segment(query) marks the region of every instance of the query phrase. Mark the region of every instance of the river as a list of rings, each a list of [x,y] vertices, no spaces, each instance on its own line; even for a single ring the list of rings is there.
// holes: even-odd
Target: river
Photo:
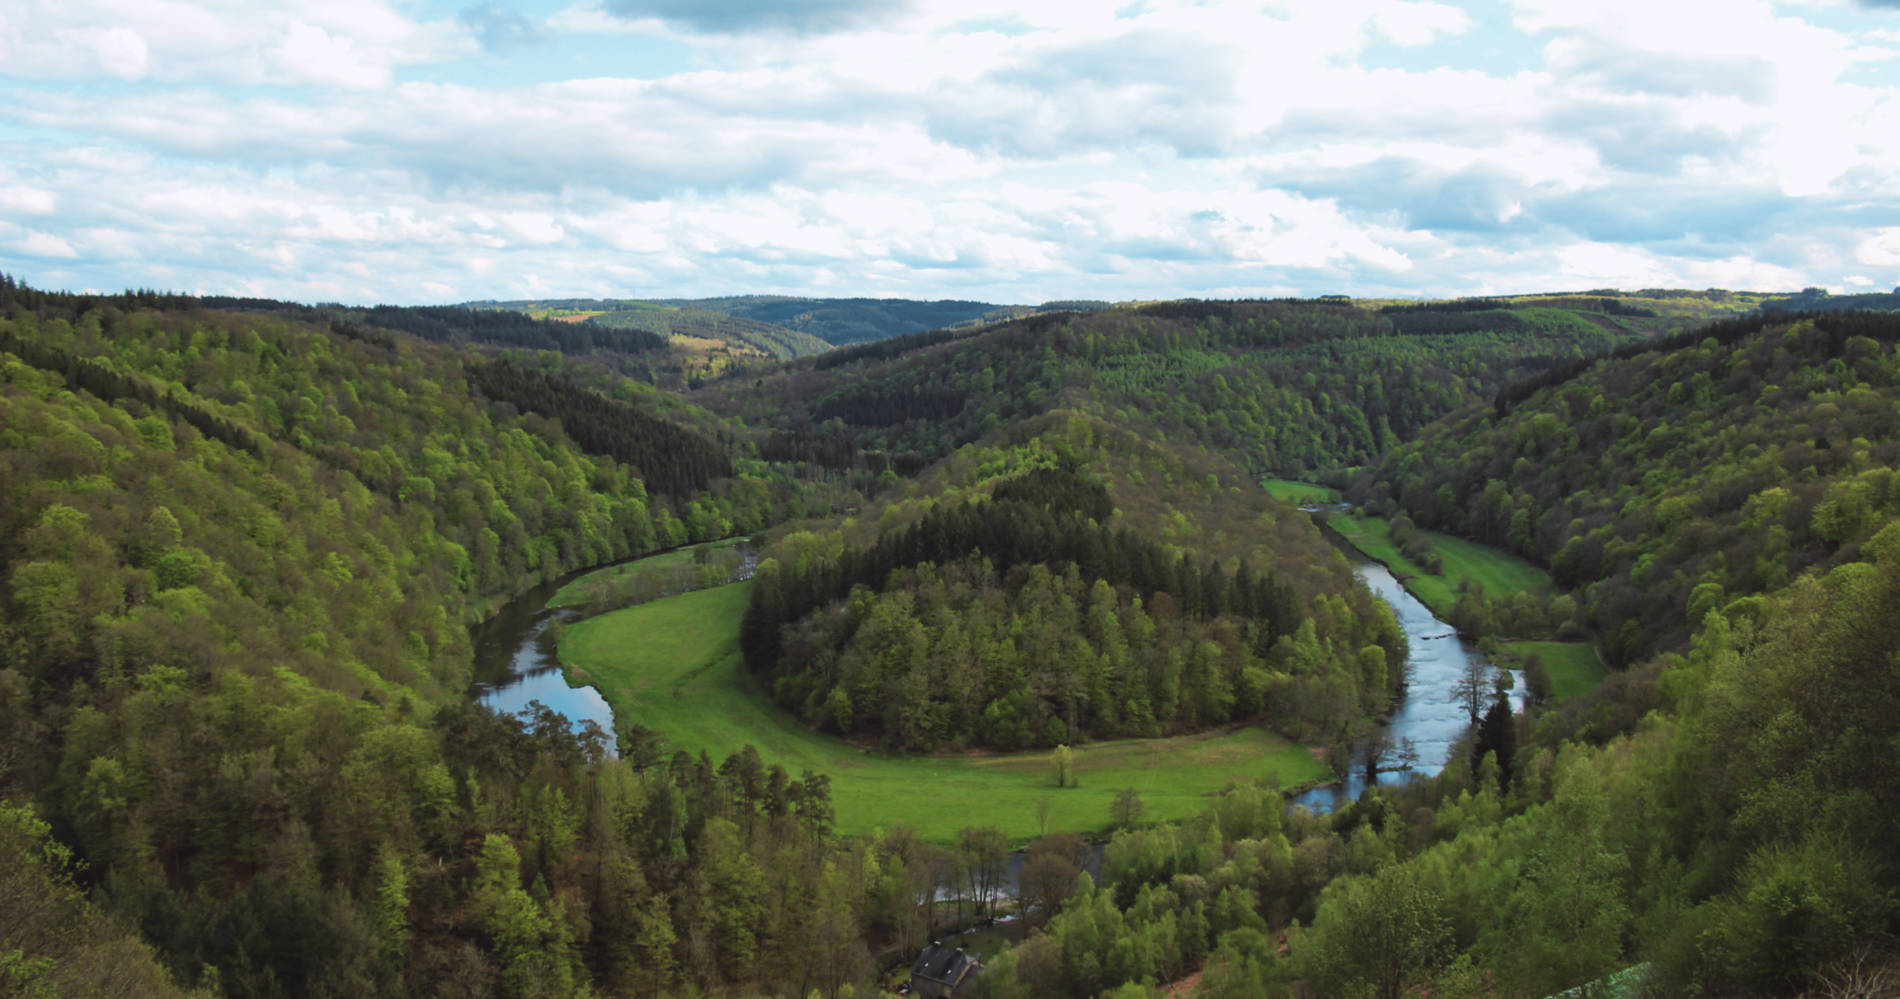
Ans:
[[[548,608],[546,604],[571,577],[539,586],[507,602],[496,615],[472,629],[474,672],[471,694],[477,702],[502,714],[516,715],[536,701],[569,718],[578,727],[588,721],[596,722],[609,736],[608,747],[613,750],[614,719],[612,709],[594,687],[569,687],[558,659],[552,623],[578,616],[577,610]]]
[[[615,732],[613,710],[594,687],[569,687],[558,659],[552,623],[577,617],[577,610],[547,608],[547,602],[566,583],[592,570],[586,570],[540,586],[506,603],[496,615],[472,630],[475,668],[471,694],[478,702],[500,713],[517,714],[536,700],[568,718],[577,726],[592,720],[611,736]],[[1450,694],[1470,660],[1483,658],[1479,651],[1402,586],[1386,567],[1360,558],[1354,564],[1356,574],[1393,609],[1409,645],[1406,692],[1385,728],[1395,744],[1409,738],[1419,755],[1415,771],[1380,773],[1378,784],[1389,785],[1441,772],[1468,720],[1463,709]],[[1347,781],[1306,791],[1289,802],[1326,812],[1344,800],[1355,800],[1364,789],[1363,744],[1354,748],[1355,761]],[[1522,711],[1525,686],[1521,674],[1514,672],[1513,709]],[[735,578],[749,578],[756,559],[750,551]]]
[[[1483,661],[1482,653],[1451,626],[1438,618],[1382,565],[1361,559],[1355,562],[1354,571],[1376,595],[1390,604],[1409,643],[1406,692],[1385,728],[1395,744],[1409,738],[1418,754],[1418,764],[1412,772],[1382,772],[1377,784],[1390,785],[1410,780],[1413,774],[1430,777],[1442,771],[1469,720],[1465,710],[1451,695],[1454,687],[1471,661]],[[1343,801],[1355,800],[1365,788],[1364,744],[1354,747],[1354,765],[1346,782],[1314,789],[1294,797],[1289,803],[1327,812]],[[1510,671],[1515,679],[1510,696],[1513,710],[1522,711],[1525,686],[1521,671]],[[1495,675],[1497,667],[1484,663],[1488,678]]]
[[[495,615],[470,630],[475,654],[470,697],[501,714],[517,715],[536,701],[567,717],[577,729],[590,720],[608,734],[608,751],[615,751],[616,739],[613,710],[594,686],[569,687],[558,657],[554,623],[576,620],[582,612],[575,608],[549,608],[547,604],[565,584],[599,570],[668,554],[679,549],[668,549],[615,563],[578,570],[549,583],[542,584],[506,602]],[[759,558],[750,544],[739,544],[742,560],[727,581],[735,582],[751,578]]]

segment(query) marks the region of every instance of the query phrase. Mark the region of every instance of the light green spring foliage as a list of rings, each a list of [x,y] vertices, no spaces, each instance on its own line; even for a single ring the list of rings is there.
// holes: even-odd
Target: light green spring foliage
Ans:
[[[50,827],[31,808],[0,800],[0,914],[0,994],[33,999],[94,996],[111,989],[111,994],[129,997],[167,997],[184,995],[154,957],[151,948],[89,903],[74,878],[75,868],[72,852],[53,838]]]

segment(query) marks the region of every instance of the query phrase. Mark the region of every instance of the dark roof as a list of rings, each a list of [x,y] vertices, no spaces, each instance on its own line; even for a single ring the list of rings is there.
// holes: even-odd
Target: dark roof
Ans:
[[[911,971],[913,979],[924,979],[954,987],[980,966],[979,962],[959,949],[934,944],[925,949],[913,965]]]

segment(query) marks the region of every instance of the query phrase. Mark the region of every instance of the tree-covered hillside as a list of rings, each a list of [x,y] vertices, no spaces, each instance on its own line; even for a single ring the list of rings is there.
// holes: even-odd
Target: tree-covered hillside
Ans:
[[[1662,675],[1669,694],[1638,730],[1599,746],[1525,741],[1504,765],[1493,755],[1475,767],[1460,759],[1434,780],[1369,793],[1329,817],[1286,809],[1280,796],[1249,786],[1234,788],[1195,822],[1119,831],[1106,848],[1101,878],[1085,879],[1040,932],[988,964],[981,994],[1002,999],[1152,995],[1152,985],[1199,972],[1191,995],[1219,999],[1353,995],[1536,999],[1555,995],[1886,996],[1900,971],[1891,943],[1900,918],[1895,800],[1900,782],[1889,747],[1900,734],[1899,664],[1900,545],[1865,546],[1862,559],[1803,577],[1779,593],[1708,616],[1688,655],[1670,659]]]
[[[1022,425],[1002,440],[966,449],[876,516],[877,531],[800,532],[784,539],[760,568],[742,636],[749,667],[765,676],[780,704],[828,730],[913,751],[975,745],[1010,750],[1104,738],[1165,735],[1239,721],[1261,721],[1304,741],[1343,743],[1359,718],[1380,714],[1403,683],[1404,641],[1388,609],[1370,598],[1308,521],[1211,455],[1181,455],[1089,417],[1060,413]]]
[[[462,625],[488,602],[580,565],[780,520],[789,496],[817,503],[824,486],[765,476],[650,492],[640,472],[699,461],[713,444],[633,385],[597,385],[560,366],[528,368],[567,401],[647,413],[658,443],[641,454],[642,469],[583,451],[531,392],[476,377],[498,362],[403,337],[368,336],[267,316],[32,293],[7,282],[0,310],[0,795],[38,810],[0,813],[6,891],[42,893],[43,904],[6,908],[0,982],[25,994],[98,995],[102,954],[117,953],[126,994],[157,994],[165,985],[109,918],[136,928],[176,983],[232,996],[409,994],[526,995],[723,988],[762,977],[831,987],[858,974],[869,853],[840,850],[827,838],[823,781],[685,759],[641,773],[605,754],[602,733],[576,734],[559,718],[504,719],[468,702],[469,642]],[[786,920],[844,927],[837,940],[778,932]]]
[[[1807,568],[1852,560],[1871,532],[1900,507],[1900,359],[1900,316],[1836,313],[1799,319],[1774,314],[1719,324],[1667,346],[1553,375],[1554,384],[1529,383],[1504,394],[1494,406],[1472,408],[1389,453],[1363,475],[1353,493],[1375,510],[1402,508],[1417,521],[1514,550],[1547,564],[1563,585],[1581,589],[1586,614],[1600,626],[1611,661],[1621,665],[1680,644],[1706,613],[1739,596],[1781,588]]]
[[[871,298],[811,298],[780,296],[740,296],[667,303],[724,313],[739,318],[775,324],[813,336],[833,346],[872,342],[919,332],[984,324],[1040,311],[1100,307],[1105,303],[1053,303],[1043,306],[1007,306],[968,301],[929,301]]]
[[[1633,299],[1593,296],[1544,298],[1528,306],[1488,301],[1437,311],[1402,305],[1379,310],[1316,302],[1166,303],[1093,312],[1041,315],[975,333],[928,333],[841,350],[763,378],[750,375],[712,384],[695,396],[711,408],[794,434],[820,436],[866,449],[939,457],[988,433],[1060,405],[1221,451],[1252,472],[1304,473],[1365,463],[1445,413],[1489,396],[1510,379],[1684,328],[1695,314],[1745,307],[1743,301],[1692,300],[1666,314]]]
[[[690,397],[624,374],[685,381],[668,352],[529,317],[186,298],[44,294],[0,276],[0,995],[862,996],[952,923],[994,913],[1011,840],[979,820],[933,841],[897,824],[849,841],[833,835],[834,785],[767,742],[803,721],[840,767],[983,763],[1031,797],[1070,782],[1062,760],[1132,744],[1064,744],[1204,731],[1210,754],[1260,751],[1342,761],[1401,687],[1404,638],[1309,519],[1257,486],[1259,473],[1367,466],[1353,492],[1370,507],[1522,552],[1552,567],[1625,669],[1593,695],[1518,715],[1500,691],[1437,778],[1375,789],[1324,817],[1286,808],[1273,779],[1232,785],[1187,823],[1143,821],[1140,787],[1103,793],[1104,813],[1034,838],[1015,873],[1014,946],[987,954],[978,990],[990,996],[1323,996],[1546,997],[1615,974],[1665,995],[1881,995],[1898,973],[1900,662],[1900,318],[1854,314],[1754,316],[1671,337],[1713,313],[1754,309],[1762,296],[1600,292],[1444,303],[1160,303],[921,332],[712,378]],[[503,718],[469,700],[470,624],[532,585],[620,557],[738,534],[765,538],[743,619],[667,621],[729,651],[668,675],[722,667],[733,679],[700,705],[761,743],[675,753],[641,717],[579,732],[545,709]],[[1250,742],[1205,730],[1237,721],[1274,727]],[[1078,830],[1108,837],[1096,879]],[[1136,751],[1098,773],[1142,773]],[[895,753],[972,750],[954,762]]]
[[[1374,503],[1435,512],[1448,527],[1556,553],[1593,602],[1628,612],[1636,668],[1579,709],[1614,720],[1581,738],[1572,706],[1516,717],[1499,701],[1470,745],[1434,780],[1370,792],[1325,820],[1281,812],[1276,796],[1239,788],[1196,823],[1116,834],[1102,872],[1039,933],[992,964],[984,992],[994,997],[1136,995],[1199,964],[1198,996],[1422,995],[1467,997],[1576,995],[1882,996],[1899,980],[1899,774],[1889,750],[1899,736],[1900,508],[1892,488],[1900,324],[1890,315],[1763,318],[1715,326],[1672,344],[1550,376],[1436,426],[1368,471],[1357,488]],[[1657,606],[1655,625],[1618,591],[1638,593]]]

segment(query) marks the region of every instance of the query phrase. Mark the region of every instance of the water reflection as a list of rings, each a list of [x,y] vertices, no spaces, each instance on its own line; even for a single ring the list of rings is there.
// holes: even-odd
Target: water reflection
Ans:
[[[559,588],[560,582],[543,585],[508,602],[497,615],[473,630],[475,675],[470,692],[477,702],[502,714],[517,715],[536,701],[567,717],[577,729],[590,720],[608,734],[607,750],[613,752],[615,728],[612,709],[594,687],[569,687],[558,660],[553,623],[574,618],[577,612],[566,609],[548,609],[546,603]]]

